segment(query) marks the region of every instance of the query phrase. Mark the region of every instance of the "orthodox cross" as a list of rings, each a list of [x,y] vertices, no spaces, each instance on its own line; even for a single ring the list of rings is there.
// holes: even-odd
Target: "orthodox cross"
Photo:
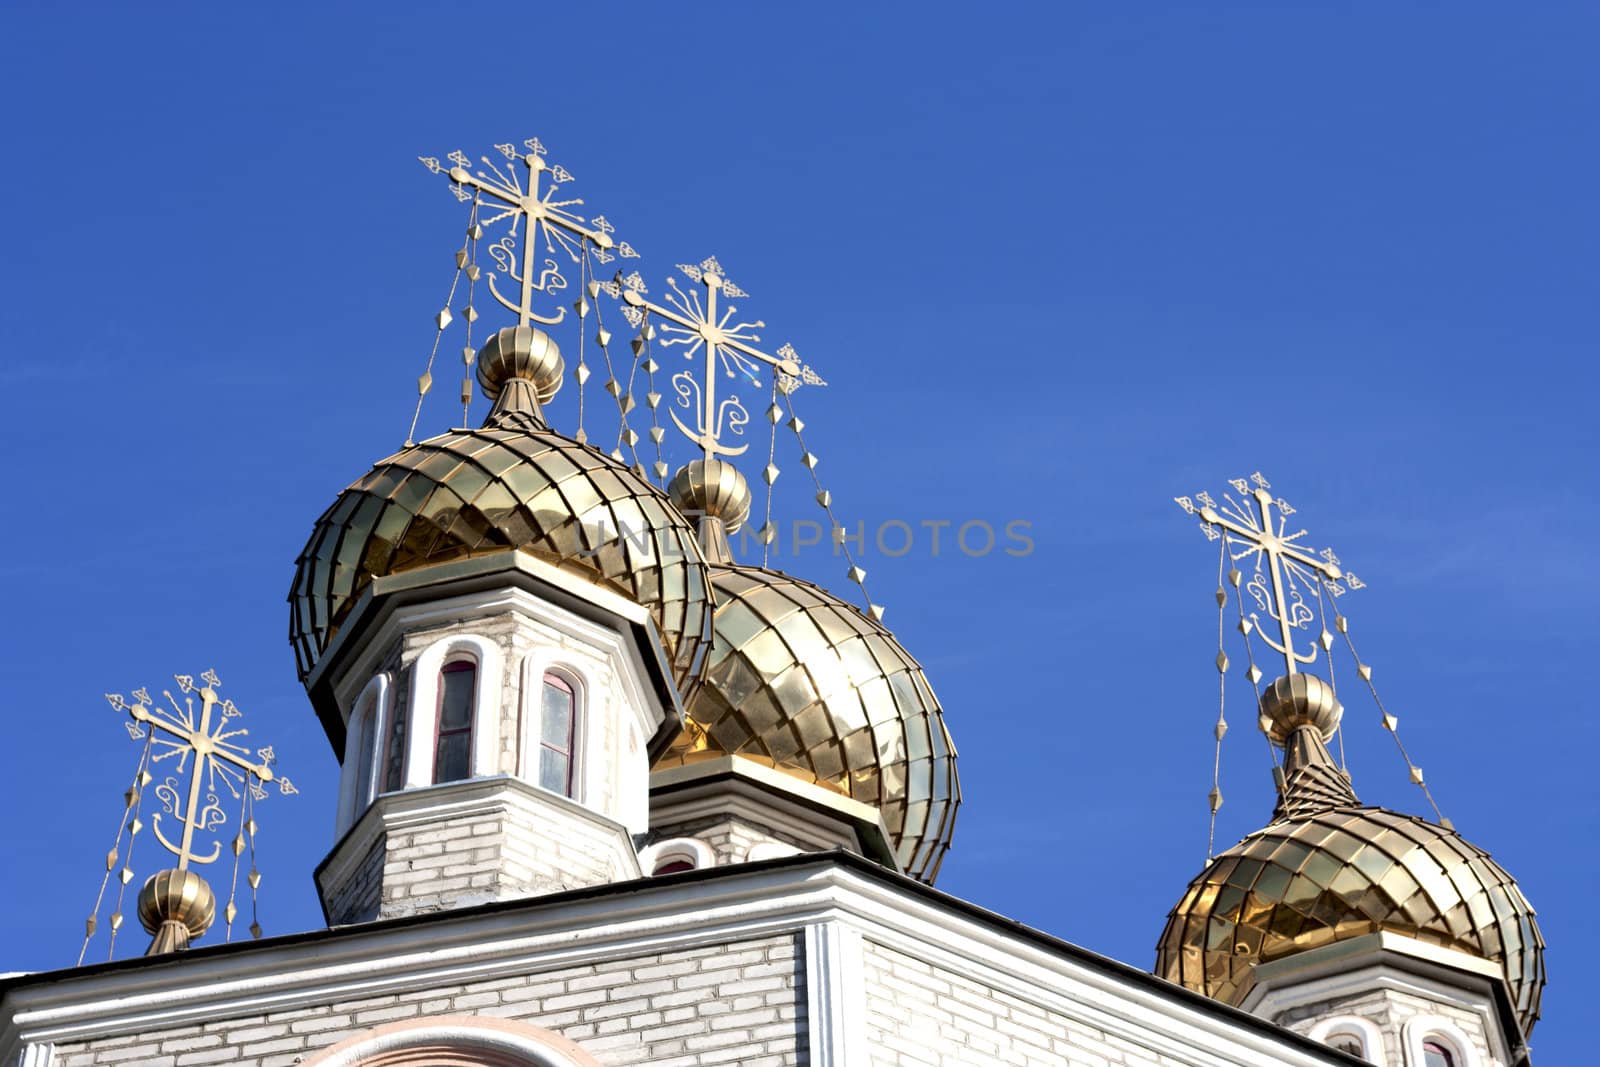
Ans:
[[[190,863],[205,864],[218,860],[223,845],[217,840],[208,855],[196,852],[195,833],[215,830],[227,821],[218,795],[224,788],[236,799],[264,799],[267,785],[276,781],[280,794],[298,793],[288,778],[274,774],[271,766],[276,758],[270,745],[251,753],[239,740],[249,735],[245,727],[231,728],[241,713],[231,700],[219,700],[220,679],[210,669],[201,676],[201,687],[188,675],[174,676],[183,698],[182,704],[168,691],[162,690],[169,707],[153,700],[147,689],[134,690],[131,704],[119,694],[105,694],[112,707],[131,716],[126,728],[135,740],[147,739],[151,747],[150,766],[176,758],[175,772],[155,788],[165,810],[183,828],[178,844],[162,833],[160,813],[151,818],[151,828],[158,842],[178,859],[178,869],[187,869]],[[242,850],[243,832],[254,827],[241,827],[234,854]],[[195,706],[196,695],[201,705],[197,713]],[[187,783],[178,780],[187,773]]]
[[[749,444],[725,444],[723,434],[741,435],[750,415],[735,392],[718,399],[718,377],[742,378],[759,387],[761,365],[774,370],[777,387],[787,395],[803,384],[826,385],[814,371],[800,362],[792,346],[786,344],[773,356],[756,347],[764,321],[733,321],[738,308],[720,304],[719,297],[739,299],[749,295],[730,281],[714,256],[696,265],[678,264],[678,270],[705,291],[681,289],[676,278],[669,278],[665,306],[646,299],[644,283],[636,272],[617,283],[630,323],[643,327],[646,313],[662,322],[662,346],[682,346],[684,358],[691,361],[703,354],[700,378],[691,370],[680,371],[671,378],[680,407],[694,410],[695,425],[692,429],[674,410],[669,413],[680,432],[703,450],[706,460],[745,453]]]
[[[550,297],[568,286],[555,257],[559,250],[580,265],[584,248],[591,244],[600,263],[610,262],[617,255],[630,259],[637,255],[626,242],[616,243],[611,235],[615,230],[603,215],[586,220],[572,209],[585,204],[581,198],[554,200],[561,186],[574,178],[563,166],[547,164],[545,146],[536,138],[523,141],[524,153],[509,143],[494,146],[507,160],[503,168],[487,156],[479,157],[488,172],[468,170],[470,159],[460,150],[448,154],[449,169],[435,157],[418,157],[431,172],[447,174],[457,200],[486,202],[486,217],[473,225],[474,238],[484,228],[510,218],[510,232],[488,249],[497,266],[521,288],[515,301],[502,294],[495,284],[496,272],[489,272],[488,283],[492,295],[504,307],[518,316],[519,325],[557,325],[565,318],[564,306],[547,317],[532,310],[535,292]],[[516,169],[519,163],[527,172],[526,188]],[[542,247],[546,255],[541,269],[537,261]],[[520,228],[520,257],[516,248]]]
[[[1249,477],[1229,480],[1234,493],[1225,493],[1221,504],[1205,492],[1173,499],[1186,513],[1198,516],[1208,540],[1225,537],[1231,561],[1253,560],[1253,575],[1245,587],[1256,603],[1277,625],[1277,639],[1262,628],[1262,641],[1284,657],[1288,675],[1297,673],[1299,666],[1314,663],[1318,654],[1314,642],[1307,654],[1295,651],[1294,630],[1304,630],[1317,615],[1310,605],[1313,599],[1320,605],[1319,591],[1324,585],[1334,597],[1365,585],[1354,575],[1341,570],[1338,558],[1330,548],[1318,553],[1297,543],[1308,531],[1286,532],[1288,517],[1296,512],[1285,500],[1270,493],[1271,486],[1259,471]],[[1260,612],[1251,612],[1249,624],[1240,623],[1247,639],[1251,628],[1260,628]],[[1237,589],[1241,576],[1236,566],[1228,575]],[[1325,649],[1331,646],[1332,638],[1325,630],[1320,638]]]

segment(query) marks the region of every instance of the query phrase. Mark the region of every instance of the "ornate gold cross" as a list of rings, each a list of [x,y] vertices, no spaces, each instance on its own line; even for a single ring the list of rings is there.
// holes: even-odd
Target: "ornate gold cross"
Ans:
[[[494,146],[507,159],[504,169],[487,156],[479,157],[489,172],[468,170],[470,159],[458,150],[447,155],[448,168],[436,157],[418,157],[432,173],[445,173],[458,200],[487,202],[490,215],[474,224],[475,237],[481,228],[511,219],[508,235],[488,247],[496,266],[521,288],[515,301],[502,294],[495,284],[496,272],[489,272],[488,283],[492,296],[504,307],[517,315],[519,325],[557,325],[563,320],[567,309],[559,306],[551,316],[540,315],[533,310],[534,293],[553,296],[568,286],[556,257],[558,249],[579,264],[586,245],[593,245],[597,261],[607,263],[617,256],[633,258],[637,255],[627,243],[613,240],[614,228],[603,215],[586,220],[571,209],[585,204],[581,198],[554,199],[560,187],[574,178],[563,166],[547,164],[543,145],[536,137],[523,142],[525,153],[509,143]],[[518,163],[527,171],[526,189],[516,170]],[[537,263],[542,245],[545,255],[542,267]],[[476,263],[466,269],[477,271]]]
[[[219,796],[223,788],[241,801],[247,789],[254,801],[266,797],[266,784],[277,782],[280,794],[298,793],[288,778],[274,774],[271,766],[276,758],[270,745],[253,753],[235,739],[249,735],[245,727],[230,728],[241,713],[231,700],[220,700],[216,690],[221,683],[213,670],[201,675],[201,688],[190,675],[174,676],[184,700],[180,703],[168,690],[161,691],[170,708],[153,700],[147,689],[134,690],[131,704],[119,694],[105,694],[112,707],[131,716],[126,728],[135,740],[148,738],[152,746],[151,766],[176,758],[175,772],[155,788],[164,809],[183,827],[179,843],[173,843],[161,830],[162,814],[153,815],[150,826],[159,843],[178,858],[178,869],[217,861],[223,848],[219,840],[206,856],[196,853],[195,833],[213,831],[227,822]],[[234,852],[241,851],[244,826]],[[197,713],[195,706],[196,695],[201,703]],[[187,782],[178,780],[187,773]]]
[[[1277,639],[1263,629],[1262,641],[1285,658],[1286,672],[1291,675],[1317,659],[1316,641],[1305,654],[1295,650],[1294,631],[1303,630],[1320,614],[1311,606],[1324,582],[1332,596],[1341,596],[1348,588],[1361,589],[1365,583],[1340,568],[1338,557],[1328,548],[1318,554],[1296,543],[1308,533],[1305,529],[1286,533],[1288,517],[1296,511],[1285,500],[1270,493],[1271,486],[1259,471],[1249,477],[1229,480],[1234,493],[1225,493],[1220,503],[1205,492],[1173,499],[1186,513],[1198,516],[1208,540],[1226,537],[1231,561],[1253,560],[1253,574],[1244,587],[1259,608],[1277,624]],[[1237,589],[1242,576],[1236,566],[1228,576]],[[1260,611],[1250,614],[1250,628],[1260,628]],[[1324,630],[1319,638],[1325,649],[1331,645],[1332,637]]]
[[[748,444],[729,445],[722,440],[724,433],[741,436],[750,416],[736,392],[718,399],[718,377],[743,378],[759,387],[761,366],[773,369],[779,389],[788,394],[803,384],[826,385],[816,373],[799,361],[792,346],[785,344],[772,356],[756,347],[761,338],[755,331],[764,328],[764,321],[735,321],[737,307],[719,302],[722,297],[740,299],[749,295],[732,283],[714,256],[696,265],[678,264],[678,270],[705,291],[681,289],[676,278],[669,278],[665,306],[646,299],[644,282],[636,272],[614,284],[625,305],[624,313],[635,327],[643,327],[646,314],[660,320],[663,347],[683,346],[686,361],[703,354],[700,377],[686,369],[672,376],[678,406],[694,411],[693,429],[674,411],[668,411],[680,432],[702,449],[707,460],[746,452]]]

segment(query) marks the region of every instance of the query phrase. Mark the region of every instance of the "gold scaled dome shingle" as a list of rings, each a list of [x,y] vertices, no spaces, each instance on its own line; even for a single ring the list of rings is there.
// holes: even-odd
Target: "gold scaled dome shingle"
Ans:
[[[1338,719],[1318,697],[1319,679],[1301,689],[1309,703],[1285,741],[1285,784],[1272,822],[1214,859],[1192,883],[1170,915],[1158,946],[1156,974],[1218,1000],[1234,1004],[1248,991],[1253,964],[1382,930],[1471,954],[1500,965],[1525,1035],[1537,1019],[1544,978],[1543,941],[1532,908],[1511,876],[1482,851],[1451,830],[1419,818],[1360,804],[1344,773],[1333,764],[1322,738]],[[1282,708],[1291,695],[1279,680],[1262,697],[1271,724],[1281,726],[1296,719]]]
[[[400,450],[347,488],[318,520],[299,559],[290,595],[290,634],[302,680],[308,676],[358,598],[373,579],[437,563],[512,549],[520,549],[631,599],[651,612],[681,693],[693,694],[710,640],[711,596],[705,563],[693,528],[658,489],[620,462],[546,428],[539,405],[559,388],[562,363],[555,345],[541,330],[516,326],[498,332],[479,353],[478,382],[495,404],[482,428],[451,431]]]
[[[713,642],[704,686],[687,705],[688,727],[657,767],[734,754],[759,761],[878,808],[902,866],[910,875],[931,883],[950,842],[960,794],[955,750],[944,725],[941,710],[920,666],[879,623],[809,582],[760,567],[712,564],[711,580],[717,596]]]

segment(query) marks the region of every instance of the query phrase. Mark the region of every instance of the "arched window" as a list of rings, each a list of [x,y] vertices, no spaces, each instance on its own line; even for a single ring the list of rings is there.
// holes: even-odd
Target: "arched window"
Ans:
[[[379,673],[372,678],[360,693],[348,720],[337,816],[337,831],[343,833],[360,817],[379,791],[380,767],[384,746],[381,738],[390,715],[391,698],[388,674]]]
[[[477,666],[473,660],[457,659],[443,665],[439,674],[436,731],[432,781],[437,784],[465,779],[471,776],[473,724],[476,700]]]
[[[1335,1049],[1359,1057],[1365,1057],[1365,1049],[1361,1038],[1357,1035],[1345,1032],[1332,1034],[1326,1038],[1326,1044]]]
[[[579,710],[576,689],[572,683],[554,672],[546,672],[542,679],[536,767],[537,781],[542,788],[567,796],[573,795],[575,737]]]
[[[1384,1047],[1383,1040],[1377,1028],[1370,1020],[1358,1016],[1348,1015],[1324,1020],[1312,1029],[1309,1036],[1338,1050],[1375,1063],[1384,1061]]]
[[[679,858],[667,860],[658,864],[651,873],[656,876],[677,873],[696,869],[694,863],[687,859]]]
[[[1437,1015],[1416,1015],[1407,1021],[1404,1028],[1405,1060],[1407,1067],[1478,1067],[1483,1057],[1467,1034],[1455,1022]]]
[[[1442,1041],[1433,1039],[1425,1039],[1422,1044],[1423,1063],[1421,1067],[1459,1067],[1452,1049]]]
[[[641,869],[653,876],[671,874],[689,870],[708,868],[716,864],[715,853],[706,842],[694,838],[675,838],[657,842],[643,849],[639,855]]]
[[[354,776],[354,807],[358,811],[371,801],[373,792],[373,772],[378,744],[377,731],[378,709],[376,699],[360,708],[353,742],[356,746]]]

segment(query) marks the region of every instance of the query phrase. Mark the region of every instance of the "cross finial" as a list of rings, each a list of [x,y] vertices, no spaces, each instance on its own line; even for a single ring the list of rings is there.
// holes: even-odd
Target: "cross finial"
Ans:
[[[475,170],[469,157],[459,150],[446,156],[449,166],[434,157],[418,157],[431,173],[445,173],[458,200],[481,205],[480,220],[473,225],[478,236],[503,221],[510,221],[505,235],[488,247],[498,270],[488,272],[490,293],[505,308],[518,316],[518,325],[556,325],[564,319],[567,308],[558,305],[542,313],[534,309],[535,296],[552,299],[569,285],[561,266],[563,257],[578,265],[586,252],[601,264],[638,255],[628,244],[613,239],[614,228],[603,215],[586,219],[578,210],[585,204],[582,198],[556,199],[563,186],[575,177],[562,166],[549,163],[546,147],[536,138],[529,138],[520,148],[508,142],[493,146],[502,158],[498,161],[485,154]],[[518,287],[513,297],[505,295],[496,284],[501,273]]]
[[[1296,510],[1280,496],[1275,495],[1268,480],[1258,471],[1247,478],[1229,479],[1230,492],[1225,491],[1220,502],[1206,492],[1173,498],[1186,513],[1199,517],[1201,529],[1210,541],[1224,538],[1231,565],[1229,581],[1249,594],[1257,609],[1240,626],[1258,630],[1264,643],[1284,657],[1287,674],[1292,675],[1317,660],[1319,642],[1325,652],[1332,646],[1332,636],[1325,629],[1300,652],[1295,637],[1320,616],[1321,589],[1336,597],[1365,585],[1356,576],[1343,570],[1331,548],[1318,552],[1300,543],[1307,534],[1305,529],[1287,532],[1288,519]],[[1251,573],[1243,575],[1238,564],[1245,563]]]
[[[238,722],[243,714],[232,700],[220,697],[221,681],[213,670],[199,676],[175,675],[177,694],[164,688],[156,700],[146,687],[133,690],[131,701],[116,692],[105,695],[112,708],[127,715],[124,725],[132,739],[143,744],[132,786],[124,796],[126,817],[108,857],[100,895],[86,925],[85,949],[97,926],[97,917],[113,872],[125,888],[134,876],[131,854],[143,827],[143,792],[151,783],[161,810],[149,816],[149,827],[156,842],[176,859],[176,868],[159,875],[189,886],[182,922],[162,910],[180,907],[178,891],[152,890],[154,875],[140,898],[141,916],[149,929],[154,916],[157,927],[186,924],[195,938],[212,922],[210,907],[196,907],[194,900],[212,901],[209,888],[189,867],[214,863],[222,857],[230,810],[235,810],[237,821],[228,847],[233,857],[232,885],[224,914],[230,932],[237,910],[234,899],[241,860],[248,849],[251,861],[247,878],[253,899],[261,877],[254,863],[255,834],[254,804],[268,797],[270,786],[285,796],[299,792],[288,778],[275,772],[276,754],[271,745],[250,749],[247,729]],[[122,922],[121,891],[111,919],[112,939]],[[187,935],[175,946],[158,935],[157,944],[168,948],[188,945]],[[252,935],[260,936],[259,924],[252,921]]]
[[[613,283],[611,290],[623,300],[623,312],[632,325],[653,337],[653,320],[659,321],[662,348],[681,347],[684,360],[701,359],[699,368],[681,370],[671,377],[678,406],[691,413],[692,427],[675,411],[668,411],[680,432],[702,449],[705,459],[743,454],[749,447],[747,443],[732,444],[725,437],[741,436],[750,414],[734,390],[719,398],[719,378],[741,379],[760,387],[763,366],[774,372],[778,389],[787,395],[804,384],[826,385],[817,373],[800,361],[793,345],[785,344],[772,355],[758,347],[765,322],[736,320],[737,308],[724,299],[747,299],[748,294],[732,282],[715,256],[696,264],[678,264],[678,271],[694,284],[685,289],[675,277],[669,277],[663,304],[649,301],[643,280],[636,272]]]

